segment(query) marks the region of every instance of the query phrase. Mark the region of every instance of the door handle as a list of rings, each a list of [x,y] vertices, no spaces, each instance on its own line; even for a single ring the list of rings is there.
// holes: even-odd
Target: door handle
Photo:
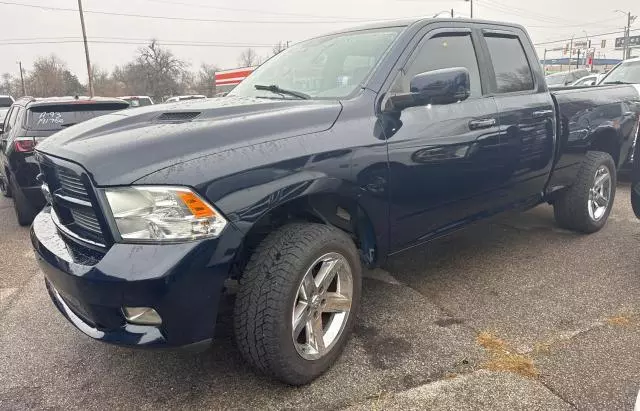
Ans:
[[[554,111],[552,110],[543,110],[539,111],[536,111],[532,113],[533,118],[537,118],[535,119],[547,117],[551,115],[553,115]]]
[[[497,123],[496,119],[492,118],[488,119],[471,120],[468,125],[470,130],[473,130],[489,128],[495,126]]]

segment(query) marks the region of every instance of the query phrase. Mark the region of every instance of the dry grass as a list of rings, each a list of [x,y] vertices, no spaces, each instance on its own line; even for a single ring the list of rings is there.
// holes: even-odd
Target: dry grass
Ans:
[[[500,350],[506,350],[506,343],[502,340],[496,336],[486,331],[482,331],[477,337],[477,342],[484,348],[491,351]]]
[[[608,324],[613,325],[622,326],[629,325],[631,322],[631,316],[622,314],[613,317],[611,317],[606,320]]]
[[[477,337],[477,343],[491,353],[492,358],[482,366],[483,368],[494,371],[501,371],[512,372],[528,378],[536,378],[539,374],[535,367],[532,359],[527,356],[510,351],[505,341],[490,333],[485,331],[480,333]]]

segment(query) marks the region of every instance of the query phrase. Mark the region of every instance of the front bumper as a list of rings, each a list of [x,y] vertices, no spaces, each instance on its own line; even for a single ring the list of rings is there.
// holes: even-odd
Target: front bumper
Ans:
[[[229,274],[230,263],[241,240],[240,233],[230,224],[218,239],[163,245],[115,244],[104,254],[91,250],[62,237],[52,220],[48,206],[35,218],[31,231],[31,238],[37,260],[44,274],[48,291],[55,305],[66,318],[81,331],[94,339],[121,345],[152,347],[189,345],[212,339],[217,316],[225,289],[224,283]],[[128,324],[122,313],[122,306],[154,308],[162,318],[162,324],[158,326]]]

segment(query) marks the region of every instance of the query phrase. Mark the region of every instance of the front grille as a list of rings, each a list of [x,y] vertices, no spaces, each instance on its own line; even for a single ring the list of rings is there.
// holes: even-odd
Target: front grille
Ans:
[[[60,231],[75,241],[79,239],[94,246],[106,245],[102,227],[96,210],[99,210],[92,195],[93,191],[89,178],[80,167],[72,163],[42,155],[39,152],[37,157],[40,164],[40,169],[52,195],[52,207],[57,216]]]
[[[89,211],[75,210],[71,209],[70,211],[73,218],[76,224],[82,228],[87,230],[101,235],[102,231],[98,220],[93,211]]]
[[[88,198],[88,194],[84,185],[80,179],[78,175],[67,169],[63,168],[57,168],[57,174],[60,185],[61,190],[66,194],[70,196],[85,200],[89,199]]]
[[[166,121],[171,122],[188,121],[193,119],[201,114],[200,112],[167,112],[162,114],[158,117],[158,121]]]

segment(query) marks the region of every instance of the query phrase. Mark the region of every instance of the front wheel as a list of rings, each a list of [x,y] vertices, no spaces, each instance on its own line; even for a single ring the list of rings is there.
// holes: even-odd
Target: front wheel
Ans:
[[[251,258],[240,281],[240,289],[237,296],[234,317],[237,345],[244,358],[251,364],[263,372],[291,385],[302,385],[310,382],[328,370],[342,352],[352,329],[360,302],[361,286],[361,267],[357,250],[351,238],[337,228],[318,224],[292,224],[283,227],[269,235],[258,247]]]
[[[554,203],[554,212],[557,223],[562,227],[586,233],[592,233],[600,230],[606,223],[612,208],[615,196],[617,180],[615,163],[609,154],[601,152],[588,152],[579,172],[577,179],[573,186],[563,193]]]

